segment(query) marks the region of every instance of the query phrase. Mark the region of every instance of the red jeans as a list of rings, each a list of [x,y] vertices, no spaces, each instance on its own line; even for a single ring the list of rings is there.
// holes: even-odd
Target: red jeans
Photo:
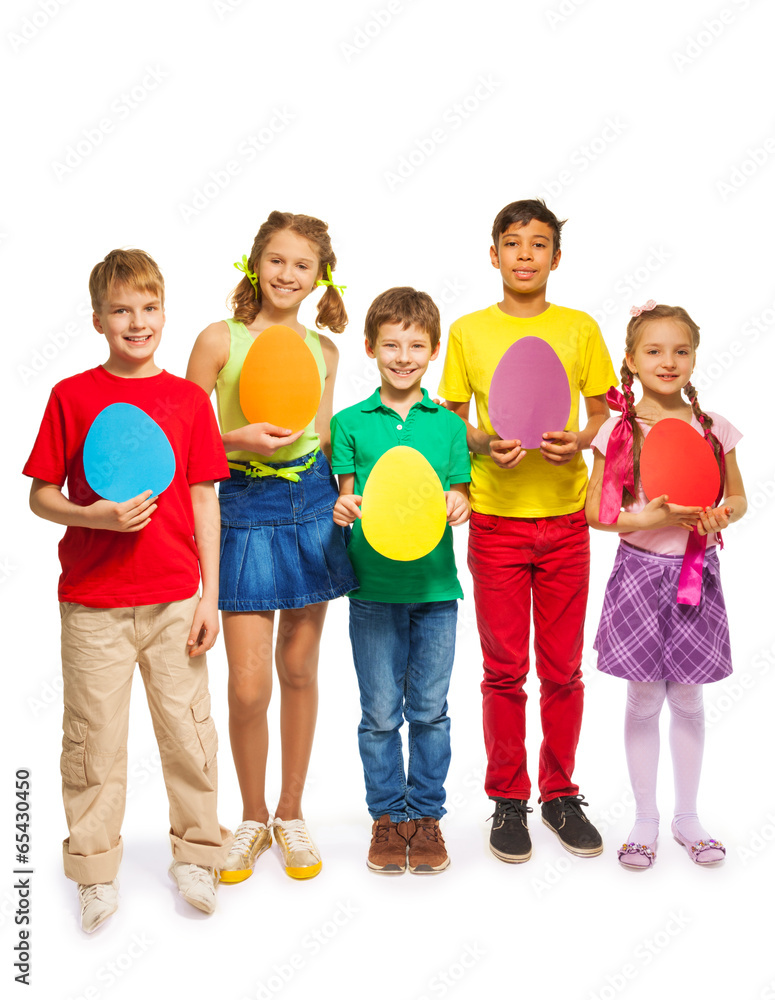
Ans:
[[[482,683],[484,736],[488,761],[485,788],[489,797],[529,799],[531,787],[526,764],[525,739],[525,680],[529,666],[530,605],[532,593],[536,667],[540,683],[540,708],[543,736],[539,760],[539,789],[542,801],[579,792],[572,779],[583,708],[583,687],[580,668],[589,577],[589,533],[583,510],[567,515],[545,518],[512,518],[473,512],[470,522],[468,564],[473,578],[477,620],[484,660],[484,678]]]

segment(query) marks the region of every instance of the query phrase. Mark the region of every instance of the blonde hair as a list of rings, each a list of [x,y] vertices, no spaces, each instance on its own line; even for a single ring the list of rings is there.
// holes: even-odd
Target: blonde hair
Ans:
[[[320,220],[311,216],[273,211],[258,230],[248,260],[249,269],[258,275],[260,257],[271,237],[278,232],[289,230],[308,240],[313,246],[320,261],[320,275],[324,275],[329,264],[332,272],[336,266],[336,257],[333,251],[327,225]],[[234,317],[247,325],[252,322],[261,310],[262,298],[260,285],[256,290],[246,275],[241,280],[230,295],[228,302],[233,311]],[[320,329],[325,328],[340,334],[349,322],[341,295],[335,287],[327,286],[317,308],[316,326]]]
[[[138,249],[117,249],[108,253],[103,260],[92,269],[89,280],[89,289],[92,307],[95,312],[99,312],[109,297],[113,287],[118,284],[123,284],[135,290],[157,294],[163,306],[164,302],[164,280],[157,264],[146,252]]]

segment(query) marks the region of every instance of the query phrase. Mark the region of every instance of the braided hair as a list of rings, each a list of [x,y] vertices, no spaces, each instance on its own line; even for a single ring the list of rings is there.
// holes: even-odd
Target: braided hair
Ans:
[[[649,322],[656,319],[669,318],[683,324],[691,334],[692,347],[695,354],[700,342],[699,327],[682,307],[659,304],[652,309],[631,318],[627,327],[625,346],[626,355],[632,356],[642,331]],[[633,436],[632,458],[633,466],[634,495],[624,487],[622,497],[622,506],[627,507],[636,501],[640,480],[639,462],[644,435],[636,419],[635,402],[632,386],[635,376],[630,370],[625,357],[620,370],[622,390],[626,403],[625,419],[629,420]],[[683,390],[702,429],[705,437],[712,448],[723,480],[724,473],[723,450],[719,440],[711,430],[714,420],[700,407],[696,388],[689,381]]]

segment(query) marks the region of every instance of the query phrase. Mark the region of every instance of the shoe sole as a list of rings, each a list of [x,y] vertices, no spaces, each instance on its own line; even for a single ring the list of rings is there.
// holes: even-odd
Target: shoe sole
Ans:
[[[266,852],[272,844],[271,838],[268,844],[257,854],[252,867],[245,869],[221,870],[220,877],[220,882],[227,884],[237,884],[248,879],[253,873],[253,868],[262,854]]]
[[[679,839],[673,835],[673,839],[683,848],[689,856],[691,861],[698,867],[703,868],[714,868],[719,867],[724,864],[726,858],[725,856],[714,861],[706,862],[697,861],[691,853],[691,848],[687,847],[686,843]]]
[[[403,875],[406,871],[406,866],[402,867],[400,865],[392,863],[382,866],[376,865],[367,860],[367,866],[369,870],[377,874],[396,875]]]
[[[542,817],[543,824],[554,833],[561,844],[567,851],[575,856],[582,857],[590,857],[597,856],[603,853],[603,847],[602,843],[599,847],[589,848],[582,848],[568,845],[562,838],[560,834],[546,819]]]
[[[411,874],[420,875],[432,875],[440,873],[447,869],[450,864],[450,860],[448,857],[443,864],[435,867],[425,864],[414,866],[409,865],[408,869]]]
[[[532,848],[527,854],[521,855],[511,855],[499,851],[490,844],[489,847],[490,851],[495,857],[504,862],[516,864],[528,861],[532,856]]]
[[[322,862],[312,866],[296,867],[286,867],[285,871],[288,876],[297,880],[302,880],[312,878],[318,875],[322,868]]]

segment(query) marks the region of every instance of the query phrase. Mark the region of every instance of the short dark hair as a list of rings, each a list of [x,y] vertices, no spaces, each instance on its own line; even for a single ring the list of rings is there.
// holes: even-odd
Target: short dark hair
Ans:
[[[517,223],[522,226],[527,225],[531,220],[535,219],[546,224],[551,228],[553,235],[553,254],[560,250],[561,232],[566,220],[559,221],[557,217],[546,205],[542,199],[527,199],[510,203],[499,212],[494,221],[492,232],[493,245],[497,251],[500,237],[513,224]]]
[[[365,319],[365,335],[371,349],[375,347],[380,326],[385,323],[401,323],[406,330],[413,323],[429,335],[432,350],[440,343],[440,315],[437,307],[428,293],[406,286],[389,289],[377,296],[370,306]]]

